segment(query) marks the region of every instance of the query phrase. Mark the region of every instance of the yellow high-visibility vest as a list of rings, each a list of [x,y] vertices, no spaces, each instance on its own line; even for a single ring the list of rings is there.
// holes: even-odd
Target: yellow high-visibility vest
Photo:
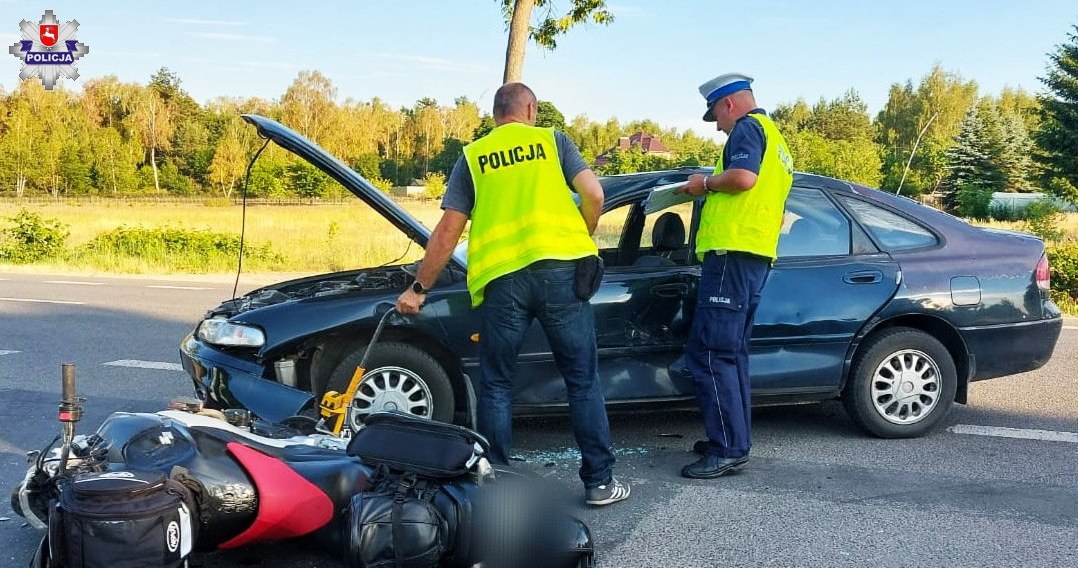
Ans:
[[[746,116],[757,121],[763,128],[766,146],[756,184],[750,189],[737,193],[715,192],[707,194],[701,215],[701,222],[698,230],[696,252],[701,260],[708,251],[717,250],[746,252],[774,259],[777,255],[777,244],[783,220],[785,202],[792,186],[793,176],[793,159],[786,142],[772,120],[765,115],[753,113]],[[725,170],[721,154],[715,170],[716,175]]]
[[[553,130],[513,122],[499,126],[486,136],[465,146],[464,155],[475,187],[475,202],[471,215],[471,225],[468,248],[468,287],[474,308],[482,303],[485,286],[494,279],[544,259],[570,260],[597,254],[597,248],[575,203],[562,171]]]

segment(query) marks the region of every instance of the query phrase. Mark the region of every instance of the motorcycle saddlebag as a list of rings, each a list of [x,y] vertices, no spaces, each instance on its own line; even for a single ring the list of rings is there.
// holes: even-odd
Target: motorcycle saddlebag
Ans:
[[[361,458],[366,465],[373,467],[385,466],[395,471],[413,472],[421,477],[437,479],[453,479],[466,474],[488,453],[489,445],[483,436],[466,428],[413,416],[400,412],[377,412],[367,417],[364,427],[355,433],[347,448],[347,453]]]
[[[58,505],[50,516],[50,538],[54,559],[64,559],[60,565],[69,568],[175,568],[186,566],[186,558],[193,548],[198,519],[192,512],[193,497],[184,485],[158,472],[123,471],[78,474],[62,488]]]
[[[400,476],[390,475],[383,467],[373,488],[354,496],[347,512],[344,539],[346,560],[350,568],[436,568],[448,548],[449,528],[446,520],[432,502],[440,486],[429,480],[418,479],[411,473]]]

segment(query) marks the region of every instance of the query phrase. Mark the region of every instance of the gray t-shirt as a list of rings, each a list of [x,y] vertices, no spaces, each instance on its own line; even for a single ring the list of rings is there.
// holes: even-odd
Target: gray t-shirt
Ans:
[[[441,203],[441,209],[452,209],[470,215],[475,203],[475,190],[473,180],[463,154],[455,164],[447,183],[447,187]],[[583,159],[578,149],[568,136],[559,131],[555,131],[556,146],[561,166],[567,184],[572,190],[572,180],[582,171],[589,167]]]

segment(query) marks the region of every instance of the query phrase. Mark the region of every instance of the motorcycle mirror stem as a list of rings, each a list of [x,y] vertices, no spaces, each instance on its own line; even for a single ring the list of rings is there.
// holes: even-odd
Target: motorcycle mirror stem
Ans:
[[[62,363],[62,386],[61,399],[58,410],[58,419],[63,425],[62,437],[63,439],[59,467],[59,474],[64,475],[71,447],[75,434],[75,423],[81,420],[83,411],[82,406],[84,399],[76,395],[75,378],[75,363]]]

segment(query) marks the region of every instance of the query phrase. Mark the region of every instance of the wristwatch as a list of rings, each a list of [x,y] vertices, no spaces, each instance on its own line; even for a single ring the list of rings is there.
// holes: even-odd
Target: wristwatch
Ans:
[[[425,288],[418,280],[414,280],[411,286],[411,289],[414,293],[426,295],[431,289]]]

